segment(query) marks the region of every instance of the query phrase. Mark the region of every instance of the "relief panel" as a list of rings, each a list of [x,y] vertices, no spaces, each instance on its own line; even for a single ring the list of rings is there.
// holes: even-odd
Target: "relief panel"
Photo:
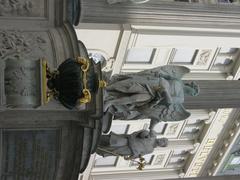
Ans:
[[[14,108],[21,108],[36,107],[41,105],[41,87],[40,68],[39,61],[20,60],[16,59],[8,59],[6,62],[5,66],[4,75],[4,79],[6,102],[7,107]]]
[[[205,49],[200,51],[199,58],[198,57],[196,65],[206,65],[210,62],[208,61],[211,61],[212,51],[213,50]]]
[[[20,17],[18,16],[27,17],[44,17],[46,13],[46,1],[42,0],[41,1],[39,0],[0,0],[0,18],[1,16],[12,17]]]
[[[48,34],[43,32],[31,32],[11,31],[6,31],[0,30],[0,60],[15,59],[22,59],[37,60],[43,57],[48,58],[52,58],[48,56],[52,54],[51,51],[51,43],[49,39]]]

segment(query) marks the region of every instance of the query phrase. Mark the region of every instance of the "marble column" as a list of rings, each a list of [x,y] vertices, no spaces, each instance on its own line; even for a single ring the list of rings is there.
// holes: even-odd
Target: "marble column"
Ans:
[[[201,81],[195,81],[200,87],[200,92],[199,96],[193,97],[189,96],[185,97],[185,99],[184,106],[188,109],[203,109],[224,108],[236,108],[240,107],[240,81],[234,80],[203,80]]]

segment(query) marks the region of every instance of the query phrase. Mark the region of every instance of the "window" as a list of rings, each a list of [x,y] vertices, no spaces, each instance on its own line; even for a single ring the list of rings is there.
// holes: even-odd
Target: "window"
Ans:
[[[159,122],[156,126],[155,124],[154,131],[158,134],[163,135],[166,129],[167,125],[167,123],[160,122],[160,124]]]
[[[127,124],[115,124],[114,126],[113,124],[110,130],[111,131],[117,134],[126,134],[129,128],[129,125]]]
[[[126,63],[140,63],[144,64],[147,63],[151,63],[154,57],[156,51],[155,47],[154,49],[150,48],[131,48],[133,49],[129,49],[127,55],[126,59]]]
[[[211,63],[215,55],[217,48],[213,49],[204,49],[198,48],[200,49],[191,48],[187,48],[173,48],[170,54],[169,58],[168,63],[171,64],[183,65],[191,69],[202,70],[208,70],[211,65]]]
[[[231,59],[226,57],[218,56],[215,61],[214,64],[215,65],[229,65],[234,61]]]
[[[190,48],[174,48],[172,52],[172,63],[185,64],[193,64],[193,63],[198,52],[198,50]]]
[[[235,62],[239,57],[239,49],[237,48],[229,48],[225,47],[223,48],[219,48],[214,63],[212,70],[215,70],[225,72],[231,72],[233,67],[234,67]]]
[[[233,54],[237,52],[238,48],[234,48],[224,47],[220,49],[219,53],[220,53],[223,54],[221,53]]]
[[[115,166],[117,161],[117,157],[115,156],[102,157],[98,155],[96,155],[95,163],[95,167],[102,167],[111,166]]]

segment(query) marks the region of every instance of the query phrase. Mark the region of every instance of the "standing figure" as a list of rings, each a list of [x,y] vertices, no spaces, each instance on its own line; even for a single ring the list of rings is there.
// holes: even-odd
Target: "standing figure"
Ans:
[[[165,138],[156,139],[156,134],[153,130],[152,132],[145,130],[141,130],[130,134],[116,134],[112,132],[108,135],[102,135],[100,140],[99,147],[97,150],[97,154],[98,154],[104,157],[109,156],[122,156],[127,157],[131,159],[134,159],[144,155],[152,153],[156,147],[166,147],[169,141]]]
[[[130,120],[146,118],[151,118],[150,131],[159,121],[179,121],[188,118],[190,114],[183,106],[185,95],[197,96],[199,92],[199,87],[194,82],[188,83],[184,83],[181,79],[184,74],[189,73],[189,69],[181,66],[171,66],[168,65],[160,67],[143,71],[138,73],[122,75],[114,75],[109,81],[104,100],[104,117],[105,121],[111,121],[111,119]]]

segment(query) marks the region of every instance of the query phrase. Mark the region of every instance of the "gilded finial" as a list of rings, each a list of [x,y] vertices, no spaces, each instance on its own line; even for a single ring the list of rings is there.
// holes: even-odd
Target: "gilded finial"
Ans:
[[[79,100],[81,104],[85,104],[90,102],[91,100],[91,94],[89,90],[88,89],[84,89],[83,92],[84,97],[83,98],[79,98],[81,99]]]
[[[136,168],[139,170],[143,170],[145,168],[146,162],[144,156],[143,158],[141,154],[139,157],[139,162],[137,162],[139,166]]]
[[[83,57],[77,57],[76,59],[78,63],[82,65],[81,68],[83,72],[87,72],[90,66],[89,60]]]
[[[103,80],[99,80],[99,88],[105,88],[107,86],[107,82]]]

